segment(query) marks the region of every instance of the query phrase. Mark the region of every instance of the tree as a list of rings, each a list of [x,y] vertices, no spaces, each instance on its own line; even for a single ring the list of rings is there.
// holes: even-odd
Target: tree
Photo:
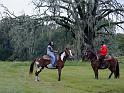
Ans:
[[[62,26],[72,33],[73,39],[74,37],[76,42],[77,48],[77,50],[79,53],[80,54],[84,48],[84,47],[87,43],[92,49],[94,49],[93,42],[94,44],[95,34],[104,28],[105,32],[109,34],[108,26],[115,25],[120,27],[122,26],[118,25],[124,23],[123,15],[124,13],[124,9],[123,5],[122,5],[115,0],[37,0],[33,0],[34,5],[35,5],[39,12],[37,19],[47,21],[53,21]],[[101,22],[106,21],[104,20],[109,20],[105,22],[101,24]]]
[[[120,51],[119,50],[120,54],[120,55],[124,55],[124,34],[119,34],[119,32],[116,36],[117,39],[116,40],[117,44],[118,42],[118,47]]]
[[[13,50],[12,46],[10,42],[10,38],[8,34],[11,27],[12,26],[9,18],[5,18],[1,20],[0,23],[0,60],[4,60],[8,58],[12,55],[13,51],[11,50]]]
[[[12,26],[9,32],[9,36],[11,37],[11,43],[14,49],[13,57],[17,57],[17,59],[21,60],[25,60],[34,58],[35,56],[35,49],[36,41],[37,37],[40,32],[40,30],[38,34],[37,32],[38,26],[37,28],[38,22],[39,21],[32,19],[34,18],[30,18],[31,17],[23,15],[21,16],[20,16],[14,19],[14,18],[12,19],[16,21],[14,22],[13,23],[13,28]]]

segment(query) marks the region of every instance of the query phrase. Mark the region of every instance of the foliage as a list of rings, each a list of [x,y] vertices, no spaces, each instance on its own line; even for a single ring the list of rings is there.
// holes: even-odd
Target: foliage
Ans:
[[[73,36],[71,32],[61,26],[57,26],[53,24],[48,24],[42,23],[42,24],[37,20],[28,16],[23,15],[16,18],[6,18],[1,20],[0,27],[0,60],[30,60],[36,57],[46,54],[46,48],[49,41],[54,41],[55,47],[55,49],[59,51],[60,52],[64,49],[62,48],[68,47],[72,49],[74,54],[77,55],[78,50],[77,49],[77,43],[73,38]],[[107,34],[103,34],[103,31],[101,31],[101,34],[97,34],[96,35],[96,40],[94,43],[94,47],[98,50],[100,45],[99,45],[101,41],[102,40],[106,41],[110,49],[110,53],[116,55],[123,55],[123,35],[119,34],[114,34],[114,32]],[[110,31],[114,31],[113,28],[110,27]],[[118,51],[116,51],[118,47],[119,47]],[[117,40],[116,38],[117,35]],[[98,36],[100,35],[100,37]],[[119,51],[121,52],[118,52]]]
[[[67,42],[69,46],[71,41],[72,43],[73,41],[74,40],[70,39],[71,37],[70,33],[66,31],[62,27],[58,26],[58,27],[51,26],[51,24],[43,24],[39,23],[39,20],[37,20],[28,16],[23,15],[16,18],[6,18],[1,20],[0,27],[0,47],[0,60],[7,60],[5,59],[14,60],[29,60],[41,55],[46,54],[46,48],[49,41],[53,40],[55,43],[56,49],[59,51],[63,50],[64,47],[66,47],[66,44]],[[53,29],[49,28],[52,27]],[[9,25],[6,25],[7,24]]]
[[[118,44],[118,48],[121,50],[119,51],[121,55],[124,55],[124,34],[117,34],[116,37],[116,41]]]
[[[4,8],[4,13],[8,14],[10,16],[4,18],[0,21],[0,59],[5,60],[5,59],[14,60],[29,60],[46,53],[46,49],[48,42],[52,40],[55,42],[55,46],[57,50],[61,51],[65,47],[70,47],[72,48],[74,53],[79,59],[82,54],[83,50],[88,46],[90,46],[93,50],[97,49],[98,51],[100,42],[103,40],[108,44],[109,48],[111,54],[118,55],[118,54],[123,55],[123,44],[120,42],[124,42],[118,38],[115,42],[115,38],[116,34],[115,32],[116,26],[121,27],[120,24],[124,23],[123,17],[124,11],[124,6],[116,1],[117,0],[32,0],[33,4],[36,6],[36,10],[38,10],[37,14],[33,16],[23,15],[17,17],[12,13],[5,6],[1,4],[0,6]],[[101,34],[100,38],[99,34]],[[119,44],[121,45],[117,45],[117,43]],[[14,18],[12,17],[11,16],[14,16]]]
[[[39,13],[38,15],[38,19],[41,20],[49,22],[53,22],[53,21],[69,30],[72,34],[72,36],[75,40],[76,47],[79,55],[80,54],[81,54],[85,46],[87,47],[86,44],[87,44],[92,48],[94,48],[93,43],[94,43],[95,35],[97,32],[101,31],[105,31],[105,33],[109,33],[110,32],[108,27],[112,26],[117,26],[121,27],[118,25],[124,23],[123,17],[124,9],[123,5],[122,5],[115,0],[37,0],[33,0],[33,2],[37,9]],[[118,20],[113,20],[116,19]],[[42,10],[44,11],[41,11]],[[39,16],[40,15],[42,16]],[[105,30],[102,30],[103,29]]]
[[[11,56],[13,51],[11,50],[13,50],[12,47],[11,43],[10,42],[10,38],[8,32],[9,34],[8,30],[9,31],[11,27],[12,26],[10,21],[9,20],[11,19],[8,18],[4,18],[6,19],[2,19],[0,22],[0,59],[3,60],[4,60]]]
[[[96,51],[100,50],[101,42],[104,41],[108,48],[108,51],[109,55],[118,56],[119,54],[118,43],[117,45],[116,38],[116,32],[115,34],[116,30],[114,26],[110,26],[108,27],[109,31],[109,32],[106,33],[104,29],[100,30],[102,31],[97,32],[94,40],[94,47]]]

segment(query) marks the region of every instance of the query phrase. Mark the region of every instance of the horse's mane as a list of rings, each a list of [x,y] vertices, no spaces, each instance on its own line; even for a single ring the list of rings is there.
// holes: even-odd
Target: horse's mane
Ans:
[[[65,51],[63,51],[59,53],[59,56],[61,56],[61,54]]]
[[[95,52],[91,50],[91,52],[95,55],[97,54]]]

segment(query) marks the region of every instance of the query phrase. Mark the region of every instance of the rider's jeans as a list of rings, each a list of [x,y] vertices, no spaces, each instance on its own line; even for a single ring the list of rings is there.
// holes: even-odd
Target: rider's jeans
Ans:
[[[51,57],[51,63],[54,67],[55,63],[55,58],[56,60],[55,55],[56,54],[52,53],[47,54]]]

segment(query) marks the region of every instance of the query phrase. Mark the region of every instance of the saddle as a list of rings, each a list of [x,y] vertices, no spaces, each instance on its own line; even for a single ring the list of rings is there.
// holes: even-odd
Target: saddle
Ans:
[[[43,59],[50,60],[51,59],[49,55],[43,55]],[[56,62],[59,58],[59,55],[56,55]]]
[[[112,58],[112,56],[108,55],[106,55],[104,59],[104,61],[110,61]],[[99,58],[99,56],[96,61],[100,61]]]
[[[50,60],[50,56],[46,55],[43,55],[43,59]]]
[[[109,55],[105,56],[105,57],[101,63],[101,60],[99,59],[96,60],[100,62],[100,68],[105,68],[105,66],[106,62],[110,62],[112,60],[112,56]]]
[[[50,69],[55,69],[56,67],[56,63],[58,59],[58,55],[55,63],[55,64],[54,68],[51,63],[46,66]],[[51,59],[49,55],[43,55],[43,59],[51,61]]]
[[[112,56],[108,55],[107,55],[104,60],[104,61],[108,61],[112,60]]]

